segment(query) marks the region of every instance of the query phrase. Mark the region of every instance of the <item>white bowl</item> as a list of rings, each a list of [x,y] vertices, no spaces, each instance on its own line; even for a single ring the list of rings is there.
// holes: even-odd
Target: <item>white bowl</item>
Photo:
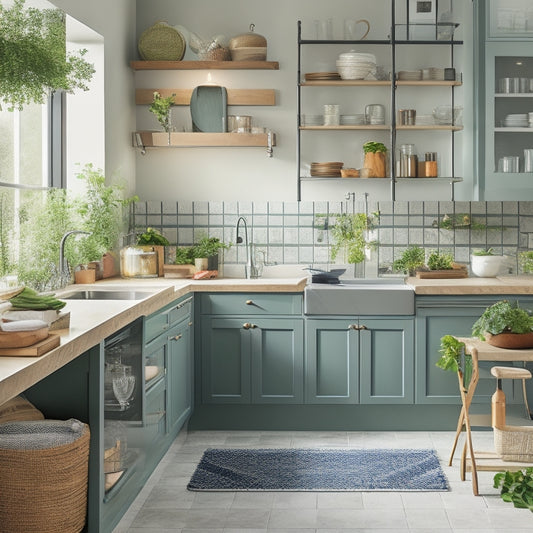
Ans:
[[[339,54],[339,60],[347,60],[345,59],[352,60],[354,59],[359,60],[370,61],[376,64],[376,58],[374,54],[364,53],[360,53],[353,51]]]
[[[471,270],[473,274],[479,277],[496,277],[501,271],[507,256],[481,256],[471,255]]]

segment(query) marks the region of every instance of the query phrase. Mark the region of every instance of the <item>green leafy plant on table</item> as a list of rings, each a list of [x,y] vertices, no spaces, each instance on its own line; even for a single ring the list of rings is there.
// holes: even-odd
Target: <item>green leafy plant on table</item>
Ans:
[[[223,243],[220,239],[216,237],[212,237],[204,236],[198,242],[193,245],[193,250],[194,258],[207,258],[217,256],[220,251],[225,249],[229,249],[231,245]]]
[[[501,498],[506,502],[513,503],[514,507],[519,508],[528,509],[533,513],[533,466],[528,468],[514,472],[507,471],[497,473],[494,477],[494,488],[501,488]]]
[[[430,270],[449,270],[453,269],[453,257],[450,253],[444,252],[433,251],[428,255],[427,265]]]
[[[335,224],[330,228],[331,236],[333,242],[331,246],[331,257],[334,262],[341,252],[344,254],[346,262],[352,264],[362,263],[365,259],[367,249],[371,249],[377,247],[377,241],[367,239],[368,232],[375,228],[375,220],[379,214],[368,215],[364,213],[356,213],[354,214],[340,214],[336,215]]]
[[[533,327],[533,318],[526,310],[519,307],[518,304],[512,305],[506,300],[502,300],[488,307],[474,324],[472,328],[472,335],[479,338],[481,340],[485,340],[485,333],[489,333],[492,335],[497,335],[501,333],[528,333],[532,331]]]
[[[153,113],[164,130],[167,133],[171,131],[171,108],[174,102],[175,93],[167,97],[162,97],[160,93],[154,90],[153,96],[153,100],[149,107],[149,111]]]
[[[170,245],[169,240],[165,237],[157,230],[149,226],[143,233],[137,236],[137,245],[151,245],[166,246]]]
[[[95,71],[93,66],[84,59],[87,50],[83,49],[73,52],[66,52],[66,34],[64,13],[57,9],[24,8],[24,0],[15,0],[11,6],[0,5],[0,100],[9,105],[8,110],[21,109],[25,105],[32,103],[43,103],[51,91],[60,90],[72,92],[76,89],[88,90],[88,85]]]
[[[425,253],[424,249],[418,246],[410,246],[402,253],[401,257],[394,261],[392,266],[394,272],[402,272],[408,275],[415,275],[417,269],[423,267],[425,264]]]

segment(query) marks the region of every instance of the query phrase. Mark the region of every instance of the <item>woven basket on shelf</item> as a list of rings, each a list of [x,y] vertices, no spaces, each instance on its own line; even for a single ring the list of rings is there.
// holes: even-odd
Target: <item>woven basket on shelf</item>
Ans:
[[[505,461],[520,461],[533,463],[533,427],[529,426],[505,426],[501,429],[494,427],[494,444],[496,453]]]
[[[90,436],[89,427],[74,419],[66,421],[48,420],[25,422],[12,422],[0,425],[0,485],[2,494],[0,498],[0,530],[11,533],[78,533],[83,530],[86,521],[87,501],[89,443]]]
[[[156,60],[179,61],[184,57],[186,46],[185,40],[180,32],[165,22],[159,22],[146,29],[141,35],[138,44],[139,54],[143,60],[149,60],[154,61]]]

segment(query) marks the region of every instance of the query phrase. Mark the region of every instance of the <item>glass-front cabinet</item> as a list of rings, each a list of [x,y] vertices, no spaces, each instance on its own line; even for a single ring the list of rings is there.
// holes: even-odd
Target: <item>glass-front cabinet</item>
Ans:
[[[533,189],[533,3],[529,0],[491,0],[487,2],[477,0],[478,24],[478,40],[477,65],[479,69],[478,101],[479,195],[481,200],[531,200]]]

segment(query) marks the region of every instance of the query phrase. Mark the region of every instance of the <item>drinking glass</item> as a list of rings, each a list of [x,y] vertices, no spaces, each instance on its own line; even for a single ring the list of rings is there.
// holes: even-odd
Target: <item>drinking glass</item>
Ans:
[[[131,375],[127,373],[125,373],[120,376],[113,377],[113,390],[114,394],[122,409],[126,409],[129,405],[129,401],[133,393],[135,385],[135,376]]]

